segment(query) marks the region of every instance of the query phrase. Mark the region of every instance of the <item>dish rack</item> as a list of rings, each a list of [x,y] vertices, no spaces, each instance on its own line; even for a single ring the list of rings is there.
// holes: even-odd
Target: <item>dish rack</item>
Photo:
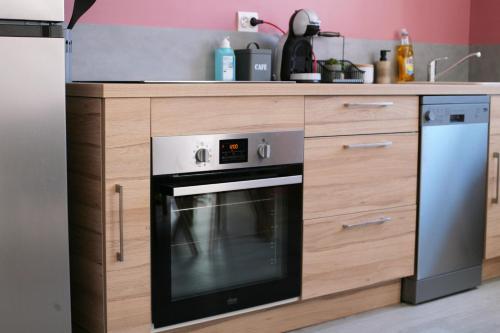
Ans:
[[[351,62],[347,60],[342,60],[338,62],[341,66],[341,70],[330,70],[326,64],[327,60],[318,60],[318,72],[321,73],[321,81],[327,83],[355,83],[360,84],[364,83],[364,71],[360,69],[355,65]]]
[[[345,36],[339,33],[335,33],[327,37],[342,38],[342,58],[338,62],[342,68],[339,70],[330,70],[326,64],[327,60],[317,60],[317,72],[321,74],[321,82],[328,83],[347,83],[364,84],[364,71],[360,69],[355,65],[351,62],[345,59]]]

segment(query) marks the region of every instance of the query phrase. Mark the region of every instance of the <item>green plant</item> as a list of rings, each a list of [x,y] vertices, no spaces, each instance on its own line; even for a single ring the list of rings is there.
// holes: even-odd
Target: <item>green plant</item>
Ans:
[[[338,60],[334,58],[330,58],[330,59],[326,61],[326,65],[336,65],[341,63]]]

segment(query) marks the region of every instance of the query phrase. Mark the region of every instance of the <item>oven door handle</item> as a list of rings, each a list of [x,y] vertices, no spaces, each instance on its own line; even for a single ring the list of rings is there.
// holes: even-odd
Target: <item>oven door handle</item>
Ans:
[[[233,182],[222,183],[201,185],[171,188],[170,191],[171,191],[170,195],[174,197],[188,196],[193,195],[224,192],[242,190],[271,187],[299,184],[303,183],[303,178],[300,174],[295,176],[269,178],[253,180]]]

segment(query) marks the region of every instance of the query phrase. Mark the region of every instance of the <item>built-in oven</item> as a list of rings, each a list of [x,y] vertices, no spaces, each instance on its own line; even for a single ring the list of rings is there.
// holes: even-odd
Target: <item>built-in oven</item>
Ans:
[[[157,137],[152,139],[152,276],[153,322],[155,328],[174,327],[217,318],[259,308],[297,301],[301,288],[303,160],[304,131],[288,132],[197,136]]]

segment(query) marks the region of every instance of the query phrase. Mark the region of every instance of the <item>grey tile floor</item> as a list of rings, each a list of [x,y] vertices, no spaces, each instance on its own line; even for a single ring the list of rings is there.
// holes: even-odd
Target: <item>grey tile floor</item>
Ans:
[[[500,333],[500,279],[485,283],[477,289],[417,306],[412,306],[401,304],[369,312],[295,331],[297,333],[409,333]]]

